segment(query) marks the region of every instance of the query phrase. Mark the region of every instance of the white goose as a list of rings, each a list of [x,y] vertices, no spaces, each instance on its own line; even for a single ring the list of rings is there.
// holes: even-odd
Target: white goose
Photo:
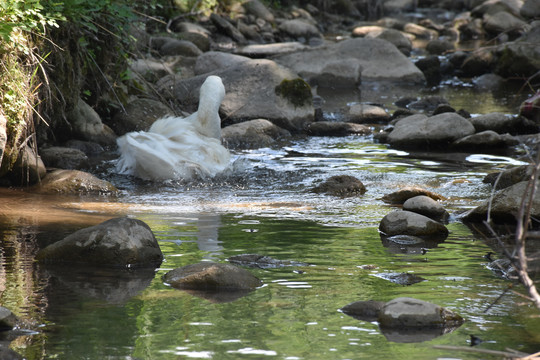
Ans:
[[[213,177],[228,168],[230,160],[230,153],[221,143],[221,120],[218,113],[222,101],[225,95],[225,90],[221,78],[217,76],[209,76],[201,86],[198,110],[186,118],[174,117],[168,117],[156,120],[147,132],[142,131],[128,133],[117,139],[117,143],[121,154],[116,167],[119,173],[133,175],[146,180],[169,180],[184,179],[188,180],[198,177]]]

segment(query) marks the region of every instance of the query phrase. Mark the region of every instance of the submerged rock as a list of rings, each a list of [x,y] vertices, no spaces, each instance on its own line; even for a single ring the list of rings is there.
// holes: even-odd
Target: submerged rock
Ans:
[[[202,263],[193,264],[178,268],[168,272],[163,277],[164,282],[168,283],[173,287],[180,289],[211,291],[231,291],[252,290],[262,285],[262,281],[247,271],[243,269],[230,264],[226,264],[209,262],[200,262]]]
[[[80,230],[46,247],[37,253],[36,259],[45,263],[61,265],[78,265],[128,268],[147,267],[158,267],[164,258],[153,232],[147,224],[139,220],[127,218],[115,218],[97,225]]]
[[[280,260],[272,258],[271,257],[257,254],[243,254],[239,255],[233,256],[226,259],[230,262],[234,264],[251,267],[265,268],[277,268],[287,266],[306,266],[307,264],[301,262],[297,262],[288,260]]]
[[[331,195],[343,197],[349,197],[361,195],[365,193],[366,189],[363,183],[358,179],[352,176],[346,175],[339,175],[331,177],[316,187],[312,189],[312,192],[317,193],[325,193]]]

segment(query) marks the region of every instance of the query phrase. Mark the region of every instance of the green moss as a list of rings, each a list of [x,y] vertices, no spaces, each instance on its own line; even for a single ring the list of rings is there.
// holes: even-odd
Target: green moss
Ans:
[[[310,86],[303,79],[297,78],[292,80],[284,79],[275,89],[275,93],[280,96],[284,98],[297,107],[305,106],[312,103],[312,95]]]

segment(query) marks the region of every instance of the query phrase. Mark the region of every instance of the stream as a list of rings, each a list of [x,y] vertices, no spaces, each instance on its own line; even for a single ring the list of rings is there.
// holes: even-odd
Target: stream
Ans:
[[[481,181],[487,173],[523,163],[524,158],[464,153],[408,153],[375,142],[372,136],[298,137],[278,147],[233,152],[233,170],[210,182],[177,182],[157,184],[115,175],[111,161],[102,164],[93,171],[122,189],[119,198],[103,198],[36,195],[22,190],[2,189],[0,211],[0,304],[10,309],[27,324],[9,346],[27,359],[311,359],[486,359],[488,355],[433,349],[434,345],[470,346],[472,334],[483,341],[476,347],[495,350],[513,349],[529,353],[540,351],[540,320],[538,310],[514,293],[506,291],[510,283],[486,268],[489,245],[454,217],[490,196],[492,189]],[[165,258],[160,268],[148,271],[48,268],[33,262],[37,250],[81,228],[94,225],[116,216],[127,216],[145,221],[157,236]],[[381,218],[394,209],[380,200],[382,196],[406,186],[419,186],[445,196],[444,207],[451,213],[448,239],[425,252],[383,245],[377,229]],[[272,269],[248,269],[264,282],[264,286],[240,298],[203,297],[166,286],[160,277],[171,269],[204,260],[225,262],[228,257],[244,253],[255,253],[306,264]],[[387,301],[404,295],[439,304],[461,315],[467,321],[452,333],[412,338],[405,334],[381,332],[376,322],[360,321],[337,311],[350,302],[369,299]],[[451,84],[436,89],[416,91],[444,96],[456,109],[463,108],[474,114],[498,111],[513,115],[527,94],[510,91],[504,94],[478,92],[464,84]],[[378,102],[393,111],[393,102],[407,91],[396,87],[382,88],[365,84],[358,93],[324,95],[329,116],[339,117],[339,109],[351,102]],[[343,199],[309,192],[311,188],[330,176],[343,174],[352,175],[363,181],[368,191],[362,196]],[[408,272],[426,279],[408,287],[385,280],[385,274]],[[524,292],[517,284],[513,290]]]

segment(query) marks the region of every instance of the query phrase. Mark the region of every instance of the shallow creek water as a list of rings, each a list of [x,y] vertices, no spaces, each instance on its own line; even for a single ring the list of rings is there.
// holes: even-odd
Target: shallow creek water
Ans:
[[[470,346],[470,334],[485,340],[478,347],[501,350],[508,347],[530,353],[540,350],[540,319],[536,310],[510,291],[499,299],[509,284],[488,270],[483,256],[491,249],[453,216],[449,222],[450,237],[425,253],[384,245],[376,229],[381,218],[393,209],[378,199],[385,194],[415,184],[446,196],[445,206],[452,215],[470,208],[489,196],[491,189],[481,181],[488,172],[521,162],[514,158],[481,154],[412,154],[375,143],[370,136],[298,138],[282,147],[235,152],[234,172],[210,183],[153,184],[119,177],[109,172],[99,174],[123,190],[117,199],[40,196],[13,190],[2,190],[0,210],[0,301],[28,323],[21,336],[12,341],[10,347],[29,359],[171,359],[194,358],[233,359],[412,359],[461,359],[484,358],[488,355],[432,349],[434,345]],[[115,216],[128,216],[146,221],[155,233],[166,259],[157,271],[127,271],[81,270],[46,268],[33,261],[38,249],[80,228],[93,225]],[[240,298],[204,298],[166,286],[160,277],[170,269],[204,260],[223,262],[230,256],[245,253],[258,253],[279,259],[303,262],[308,265],[273,269],[249,269],[264,282],[264,286]],[[376,323],[359,321],[337,310],[352,301],[372,299],[386,301],[403,295],[433,302],[459,313],[467,322],[455,331],[439,336],[412,339],[397,333],[382,333]],[[455,108],[464,108],[475,114],[491,111],[513,112],[526,93],[517,98],[475,93],[468,89],[447,87],[441,90]],[[309,189],[331,175],[350,174],[362,180],[369,191],[361,197],[342,199],[310,193]],[[383,98],[372,95],[381,89],[366,88],[354,96],[334,100],[337,108],[350,101],[375,101],[389,106],[394,100],[391,91]],[[396,272],[413,273],[427,279],[411,286],[396,285],[380,275]]]

